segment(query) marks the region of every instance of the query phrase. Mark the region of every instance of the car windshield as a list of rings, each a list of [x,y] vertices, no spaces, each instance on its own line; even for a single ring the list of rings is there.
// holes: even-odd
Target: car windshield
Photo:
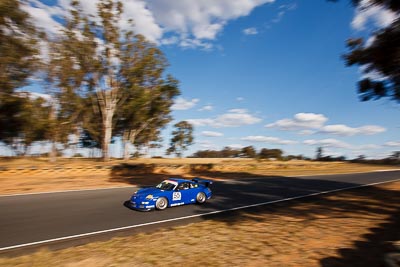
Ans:
[[[155,187],[162,190],[173,190],[176,185],[177,184],[170,182],[172,181],[164,181],[162,182]]]

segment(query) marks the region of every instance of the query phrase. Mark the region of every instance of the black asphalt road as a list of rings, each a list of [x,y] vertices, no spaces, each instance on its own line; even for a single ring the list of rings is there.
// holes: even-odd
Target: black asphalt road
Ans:
[[[99,231],[141,224],[187,216],[195,215],[287,198],[344,188],[348,188],[366,184],[396,180],[400,179],[400,171],[389,171],[358,174],[300,177],[274,177],[252,178],[219,182],[215,182],[212,186],[214,197],[203,205],[192,205],[170,208],[164,211],[140,212],[128,209],[123,204],[136,189],[132,187],[115,189],[25,195],[0,197],[0,251],[7,247]]]

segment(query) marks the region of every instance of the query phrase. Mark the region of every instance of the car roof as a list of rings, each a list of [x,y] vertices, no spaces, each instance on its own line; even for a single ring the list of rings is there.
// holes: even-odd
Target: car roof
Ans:
[[[166,180],[170,180],[175,181],[179,183],[186,182],[193,182],[190,180],[179,178],[169,178]]]

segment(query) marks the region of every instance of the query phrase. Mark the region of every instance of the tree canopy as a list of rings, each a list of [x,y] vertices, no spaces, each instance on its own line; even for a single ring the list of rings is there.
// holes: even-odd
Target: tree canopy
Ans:
[[[17,0],[2,0],[0,3],[0,97],[9,96],[13,91],[13,90],[26,84],[26,80],[34,70],[35,62],[35,55],[37,54],[35,33],[36,33],[35,29],[29,21],[29,15],[20,8],[20,2]]]
[[[193,142],[194,141],[193,134],[193,127],[189,122],[185,121],[180,121],[174,125],[175,130],[172,133],[172,137],[170,142],[170,146],[167,150],[167,154],[169,155],[173,153],[174,153],[179,157],[183,156],[182,155],[183,151],[187,150],[189,145],[190,146]]]
[[[36,43],[36,32],[29,20],[29,15],[21,9],[19,1],[15,0],[2,0],[0,3],[0,130],[0,140],[9,143],[20,134],[27,120],[24,109],[28,101],[15,94],[15,89],[27,84],[27,78],[31,75],[35,68],[36,60],[35,55],[37,54]]]
[[[356,65],[361,67],[363,73],[363,77],[358,83],[358,93],[362,101],[374,100],[386,97],[400,104],[400,12],[400,1],[396,0],[369,0],[370,5],[378,5],[390,10],[397,14],[397,19],[388,26],[373,33],[368,42],[361,38],[352,38],[347,41],[347,45],[350,51],[344,57],[347,65],[350,66]],[[353,0],[352,2],[357,6],[361,5],[362,0]]]

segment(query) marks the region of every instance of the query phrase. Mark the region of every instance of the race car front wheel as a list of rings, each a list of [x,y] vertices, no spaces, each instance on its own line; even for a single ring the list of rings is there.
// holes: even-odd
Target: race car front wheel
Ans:
[[[166,198],[162,197],[161,196],[158,200],[157,198],[156,204],[156,208],[159,210],[163,210],[167,208],[168,204],[168,200]]]
[[[196,197],[196,199],[197,203],[201,204],[205,202],[206,200],[206,196],[203,192],[199,192]]]

